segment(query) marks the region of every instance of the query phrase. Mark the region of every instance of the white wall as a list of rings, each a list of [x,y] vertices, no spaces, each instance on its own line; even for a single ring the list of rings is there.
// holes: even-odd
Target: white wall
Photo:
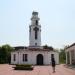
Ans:
[[[51,54],[54,54],[55,58],[56,64],[59,64],[59,53],[58,52],[54,52],[50,51],[51,52],[47,51],[28,51],[30,50],[26,51],[14,52],[11,53],[11,64],[31,64],[35,65],[37,62],[37,58],[36,58],[38,54],[42,54],[43,56],[43,60],[44,58],[43,62],[46,66],[47,65],[51,63]],[[24,54],[28,54],[28,61],[27,62],[23,62],[22,59],[22,55]],[[16,61],[14,63],[13,58],[13,54],[16,54]]]
[[[19,63],[18,60],[19,59],[18,52],[12,52],[11,55],[11,64],[16,64],[17,63],[18,64]],[[16,54],[15,60],[16,59],[14,62],[13,58],[14,54]]]
[[[66,53],[66,64],[69,62],[71,65],[73,61],[71,60],[75,60],[75,45],[71,47],[66,49],[65,51]],[[69,53],[69,58],[67,55],[68,51]],[[74,54],[72,54],[72,51],[74,51]],[[68,58],[69,60],[70,61],[67,60]]]

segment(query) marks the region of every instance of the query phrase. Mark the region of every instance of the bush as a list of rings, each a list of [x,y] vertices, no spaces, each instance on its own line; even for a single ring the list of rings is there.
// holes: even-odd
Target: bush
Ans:
[[[15,50],[9,45],[7,44],[0,47],[0,63],[2,64],[6,63],[10,63],[11,59],[11,51]]]
[[[16,70],[33,70],[33,69],[32,65],[28,64],[24,64],[26,65],[15,65],[17,66],[13,68]]]
[[[22,66],[27,67],[31,67],[33,65],[27,64],[18,64],[15,66]]]

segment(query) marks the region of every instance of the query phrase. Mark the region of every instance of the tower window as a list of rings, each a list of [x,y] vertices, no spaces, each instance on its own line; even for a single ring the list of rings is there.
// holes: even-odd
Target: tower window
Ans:
[[[36,20],[36,25],[38,25],[38,20]]]
[[[37,39],[37,31],[35,31],[35,39]]]
[[[26,61],[28,61],[28,58],[27,60],[28,56],[27,54],[23,54],[23,62]]]
[[[35,34],[35,39],[37,39],[38,35],[38,30],[40,29],[36,27],[34,28]]]

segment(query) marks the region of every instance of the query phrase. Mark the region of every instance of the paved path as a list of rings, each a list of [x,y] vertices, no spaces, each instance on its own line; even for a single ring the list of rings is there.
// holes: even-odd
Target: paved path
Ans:
[[[57,65],[56,68],[56,72],[54,74],[52,71],[52,67],[50,66],[35,66],[33,71],[25,71],[21,70],[17,71],[18,70],[13,70],[12,65],[4,64],[0,64],[0,75],[75,75],[75,69],[72,69],[64,67],[64,65]]]

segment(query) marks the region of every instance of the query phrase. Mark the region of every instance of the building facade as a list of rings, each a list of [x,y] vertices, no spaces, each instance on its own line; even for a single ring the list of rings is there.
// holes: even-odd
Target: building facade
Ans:
[[[75,43],[69,46],[65,49],[66,55],[66,64],[71,64],[69,65],[75,64]]]
[[[11,53],[11,64],[26,64],[41,65],[46,65],[51,64],[51,57],[54,57],[57,65],[58,63],[59,65],[59,53],[53,49],[49,49],[49,48],[46,49],[41,46],[41,25],[39,23],[40,18],[38,16],[38,12],[33,12],[32,14],[31,21],[31,25],[29,27],[29,46],[26,48],[16,50],[12,52]]]

